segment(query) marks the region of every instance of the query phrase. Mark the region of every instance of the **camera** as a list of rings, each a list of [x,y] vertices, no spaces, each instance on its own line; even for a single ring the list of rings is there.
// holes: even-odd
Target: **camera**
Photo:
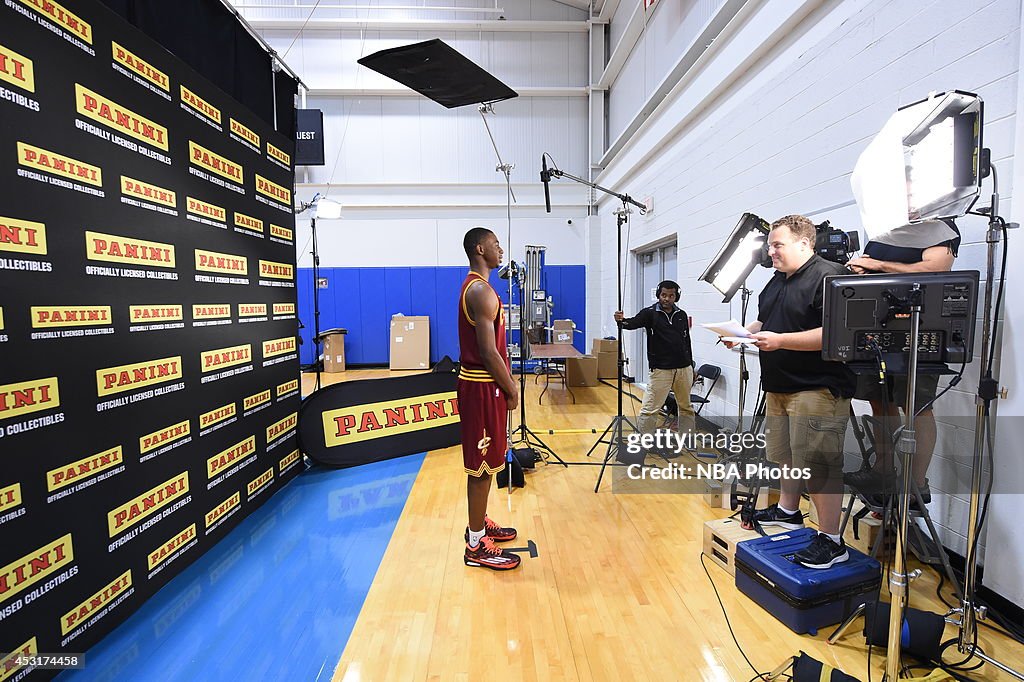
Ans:
[[[567,225],[572,225],[573,223],[572,219],[567,219]]]
[[[846,232],[834,227],[827,220],[816,226],[815,252],[826,260],[844,265],[851,259],[852,254],[860,250],[859,235],[856,231]]]
[[[832,226],[830,221],[826,220],[819,224],[815,225],[816,235],[814,249],[816,254],[829,261],[844,265],[852,258],[852,254],[860,250],[859,235],[856,231],[846,232]],[[755,252],[753,258],[760,265],[765,268],[772,268],[772,261],[768,254],[768,246],[766,242],[760,249]]]

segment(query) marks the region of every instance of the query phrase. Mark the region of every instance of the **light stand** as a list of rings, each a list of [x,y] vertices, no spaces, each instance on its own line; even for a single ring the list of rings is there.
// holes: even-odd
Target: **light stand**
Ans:
[[[623,423],[627,424],[636,432],[638,427],[623,416],[623,397],[622,380],[625,362],[622,347],[622,326],[617,324],[617,343],[618,347],[617,366],[617,414],[588,452],[587,457],[602,443],[608,442],[608,449],[603,460],[595,488],[595,494],[599,490],[605,469],[612,457],[622,450],[623,440]],[[623,305],[622,236],[622,227],[628,220],[628,216],[631,212],[628,205],[637,206],[642,216],[646,211],[646,207],[626,194],[621,194],[579,177],[564,172],[556,168],[544,169],[541,173],[542,183],[554,178],[564,177],[617,198],[622,202],[622,207],[614,212],[616,216],[617,254],[617,310],[622,310]],[[610,434],[610,440],[605,440]]]
[[[991,404],[998,396],[998,380],[992,375],[993,350],[990,346],[993,332],[992,298],[995,274],[995,256],[1001,230],[1008,226],[998,214],[999,208],[998,180],[995,166],[989,165],[993,180],[993,193],[988,211],[989,223],[986,239],[987,247],[987,263],[983,312],[981,364],[983,373],[978,387],[971,492],[968,519],[967,549],[964,566],[964,580],[960,607],[950,613],[960,615],[957,648],[961,653],[975,656],[1020,680],[1024,680],[1024,674],[1010,668],[982,652],[977,646],[977,620],[986,618],[986,610],[974,603],[977,587],[978,537],[981,531],[979,520],[983,513],[981,506],[981,490],[983,470],[983,455],[986,445],[991,454],[994,450],[990,426]],[[1004,262],[1006,245],[1004,243]]]
[[[514,450],[516,445],[520,445],[532,455],[535,450],[541,452],[541,457],[546,465],[548,456],[555,458],[563,466],[568,467],[567,463],[563,460],[534,432],[528,427],[527,422],[525,404],[526,377],[525,360],[526,336],[525,295],[523,284],[517,273],[518,267],[513,260],[508,271],[510,285],[514,279],[520,294],[520,321],[519,326],[520,336],[519,381],[520,385],[519,424],[510,434],[510,448]],[[510,286],[509,309],[512,310],[512,287]]]
[[[308,202],[301,202],[299,207],[294,211],[297,216],[308,210],[314,209],[310,219],[312,250],[311,249],[312,266],[314,321],[313,343],[314,347],[314,367],[316,375],[314,391],[321,389],[321,381],[322,363],[320,357],[321,338],[320,333],[319,281],[319,267],[320,261],[317,240],[317,217],[322,213],[324,218],[335,218],[340,217],[340,205],[325,198],[319,192]]]
[[[738,413],[736,433],[743,433],[744,411],[747,386],[749,381],[749,374],[746,362],[747,344],[740,343],[739,351],[740,355],[739,364],[739,382]],[[745,283],[741,285],[741,318],[740,322],[743,327],[746,327],[746,320],[749,301],[752,291],[745,287]]]

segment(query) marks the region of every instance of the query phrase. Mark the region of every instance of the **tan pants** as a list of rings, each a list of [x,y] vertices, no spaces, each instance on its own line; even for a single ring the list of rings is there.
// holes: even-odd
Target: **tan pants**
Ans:
[[[686,367],[677,369],[652,369],[639,416],[638,428],[643,433],[653,433],[659,424],[659,414],[671,389],[674,393],[678,408],[678,432],[682,434],[693,431],[695,424],[695,414],[690,401],[690,393],[693,382],[693,367]]]

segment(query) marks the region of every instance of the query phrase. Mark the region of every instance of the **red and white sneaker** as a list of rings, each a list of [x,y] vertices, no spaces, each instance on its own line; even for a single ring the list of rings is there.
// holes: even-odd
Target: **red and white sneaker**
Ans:
[[[465,548],[464,563],[468,566],[483,567],[495,570],[509,570],[517,568],[521,561],[518,555],[504,550],[496,546],[490,537],[484,536],[476,548],[472,548],[467,544]]]
[[[508,542],[516,539],[517,535],[517,529],[502,527],[485,515],[485,528],[486,536],[497,542]],[[469,543],[469,530],[467,526],[464,536],[465,541]]]

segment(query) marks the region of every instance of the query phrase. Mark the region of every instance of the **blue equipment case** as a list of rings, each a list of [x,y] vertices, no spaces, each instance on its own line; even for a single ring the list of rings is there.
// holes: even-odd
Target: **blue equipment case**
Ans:
[[[874,599],[881,582],[881,566],[878,561],[848,547],[849,560],[824,570],[806,568],[792,561],[793,554],[807,546],[817,531],[808,527],[775,535],[743,541],[737,544],[735,563],[735,579],[737,588],[797,633],[816,635],[818,628],[838,624],[860,604]]]

